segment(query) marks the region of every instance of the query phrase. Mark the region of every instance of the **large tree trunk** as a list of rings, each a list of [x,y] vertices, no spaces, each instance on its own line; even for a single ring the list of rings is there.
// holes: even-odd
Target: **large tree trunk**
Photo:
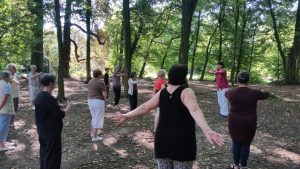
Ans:
[[[86,35],[87,37],[86,42],[86,74],[87,72],[86,77],[86,83],[88,83],[91,79],[91,59],[90,52],[91,54],[90,49],[90,36],[91,32],[90,27],[90,19],[92,14],[91,11],[91,0],[87,0],[86,15],[86,29],[87,33]]]
[[[295,28],[295,32],[293,44],[291,48],[287,59],[286,70],[285,80],[286,84],[295,84],[299,83],[299,67],[300,49],[300,0],[298,0],[298,5],[296,21]]]
[[[198,2],[198,0],[182,0],[182,9],[181,28],[181,41],[179,55],[179,63],[188,65],[188,58],[190,45],[189,40],[191,28],[192,17]]]
[[[209,60],[209,56],[211,52],[211,50],[213,46],[212,40],[216,33],[217,29],[217,26],[214,31],[210,37],[208,43],[206,47],[206,50],[205,59],[202,71],[200,79],[201,81],[205,79],[204,78],[206,70],[207,65]]]
[[[63,38],[63,48],[64,46],[63,54],[65,59],[64,68],[64,77],[70,77],[70,71],[69,73],[70,67],[70,54],[71,46],[70,31],[71,23],[70,19],[71,13],[71,5],[73,0],[66,0],[66,4],[64,20]]]
[[[239,51],[237,61],[236,76],[240,71],[243,57],[244,47],[244,36],[247,20],[248,12],[250,11],[246,12],[246,1],[245,1],[243,6],[244,6],[242,19],[243,19],[242,25],[242,29],[240,41]]]
[[[281,42],[279,36],[279,34],[276,21],[275,15],[272,7],[272,3],[271,0],[268,0],[268,4],[270,12],[270,13],[272,20],[274,32],[275,39],[277,44],[277,47],[281,57],[283,66],[284,75],[286,76],[286,57],[283,50]]]
[[[39,71],[43,71],[43,28],[44,22],[43,18],[44,12],[43,0],[33,0],[34,4],[29,5],[29,10],[30,8],[31,13],[35,15],[35,19],[34,20],[35,24],[32,27],[33,36],[33,40],[34,40],[31,46],[31,63],[32,65],[36,65]]]
[[[194,46],[192,58],[192,63],[191,67],[190,78],[188,79],[192,80],[194,72],[194,65],[196,54],[199,37],[199,33],[201,20],[201,11],[200,9],[198,14],[197,21],[196,33]]]
[[[230,79],[232,87],[233,86],[235,82],[235,73],[236,63],[236,59],[238,55],[239,52],[238,47],[238,27],[240,11],[239,6],[239,0],[236,0],[235,7],[235,24],[234,37],[233,54],[232,60],[231,63],[231,74]]]
[[[55,0],[55,22],[57,30],[57,34],[58,52],[59,59],[58,76],[58,93],[57,97],[58,101],[63,101],[65,100],[64,85],[64,78],[63,80],[64,72],[64,64],[63,51],[62,34],[61,24],[60,15],[60,5],[59,0]]]
[[[220,9],[218,21],[219,31],[219,51],[217,59],[219,61],[223,60],[222,59],[222,48],[223,40],[222,25],[225,15],[225,11],[226,1],[224,0],[220,0]]]
[[[129,0],[123,0],[123,15],[124,33],[124,40],[125,58],[125,78],[124,76],[125,82],[129,81],[128,80],[128,78],[131,72],[131,63],[132,59],[131,50],[131,30],[130,19],[130,15]],[[126,83],[125,83],[124,87],[125,93],[126,95],[126,88],[128,91],[128,83]]]

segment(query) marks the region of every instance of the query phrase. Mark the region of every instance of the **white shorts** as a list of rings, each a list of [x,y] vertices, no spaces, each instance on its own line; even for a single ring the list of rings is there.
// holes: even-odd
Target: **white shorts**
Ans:
[[[88,103],[90,112],[92,116],[92,123],[91,121],[92,128],[98,128],[102,129],[104,124],[104,116],[105,104],[103,100],[97,99],[88,99]]]
[[[40,91],[40,88],[37,86],[30,85],[28,86],[29,88],[30,99],[33,101],[34,101],[37,95]]]

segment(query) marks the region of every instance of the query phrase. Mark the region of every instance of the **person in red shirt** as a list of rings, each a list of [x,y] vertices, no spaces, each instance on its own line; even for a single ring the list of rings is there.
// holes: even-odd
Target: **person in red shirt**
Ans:
[[[154,88],[153,95],[154,95],[159,91],[166,86],[165,73],[166,72],[162,69],[160,69],[157,74],[157,78],[154,82]],[[154,131],[155,133],[158,124],[159,114],[159,108],[157,108],[157,112],[155,116],[154,123],[155,121],[154,127]]]
[[[219,111],[220,116],[225,117],[229,116],[228,115],[228,100],[225,96],[225,92],[227,91],[229,87],[227,79],[227,72],[224,68],[224,63],[221,61],[220,60],[217,64],[217,70],[211,70],[207,73],[214,74],[215,74],[216,78],[217,95],[218,99],[218,103],[220,108],[220,113]]]

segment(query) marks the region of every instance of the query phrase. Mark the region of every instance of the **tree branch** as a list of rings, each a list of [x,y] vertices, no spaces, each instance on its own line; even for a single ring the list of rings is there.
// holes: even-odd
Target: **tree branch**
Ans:
[[[100,36],[96,33],[92,32],[90,33],[91,35],[92,36],[96,38],[98,43],[100,44],[98,45],[104,45],[106,43],[107,39],[106,37],[102,43]],[[82,32],[87,33],[87,31],[79,25],[74,23],[69,24],[72,26],[74,26],[82,31]]]

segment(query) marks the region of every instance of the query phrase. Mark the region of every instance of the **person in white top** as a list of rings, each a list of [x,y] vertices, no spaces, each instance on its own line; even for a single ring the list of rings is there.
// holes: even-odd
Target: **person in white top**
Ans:
[[[138,83],[136,75],[135,71],[134,73],[133,71],[130,75],[130,77],[128,81],[128,86],[129,86],[128,90],[128,94],[130,103],[130,110],[134,110],[137,106],[138,94],[138,89],[137,85]]]
[[[14,147],[9,147],[11,146],[6,144],[9,144],[6,142],[9,130],[9,125],[11,120],[11,116],[15,114],[13,103],[13,100],[11,96],[11,92],[10,77],[9,72],[5,71],[6,72],[1,72],[0,77],[1,81],[0,79],[0,151],[5,151],[14,149]]]
[[[12,63],[11,63],[7,65],[7,71],[8,71],[10,76],[11,92],[11,96],[13,100],[14,108],[15,112],[17,112],[18,108],[19,101],[19,97],[20,89],[19,82],[20,76],[19,78],[16,74],[17,68],[16,70],[16,65]],[[12,115],[11,117],[10,126],[13,127],[14,125],[15,115]]]
[[[28,75],[28,86],[30,95],[30,99],[31,99],[33,106],[35,103],[35,99],[38,93],[41,91],[39,87],[39,77],[44,73],[42,72],[38,73],[37,70],[37,69],[36,65],[31,65],[30,67],[31,71]]]

